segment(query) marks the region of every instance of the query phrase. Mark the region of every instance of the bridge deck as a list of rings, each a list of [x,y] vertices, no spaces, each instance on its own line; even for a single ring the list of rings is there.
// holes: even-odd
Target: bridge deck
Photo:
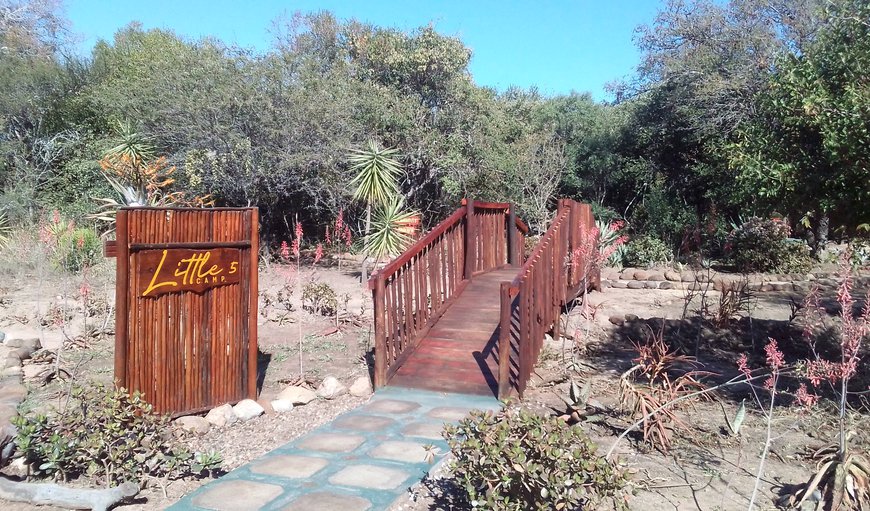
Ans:
[[[486,395],[497,395],[498,363],[496,349],[500,311],[500,282],[513,280],[517,273],[517,267],[492,271],[474,277],[456,300],[423,338],[415,350],[389,381],[390,386],[407,387],[438,391]]]

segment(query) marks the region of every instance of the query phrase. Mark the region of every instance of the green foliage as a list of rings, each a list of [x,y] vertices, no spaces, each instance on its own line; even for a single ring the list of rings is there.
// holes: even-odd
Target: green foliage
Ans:
[[[418,214],[417,212],[404,210],[404,202],[401,198],[397,198],[377,210],[375,215],[371,232],[365,236],[365,251],[379,259],[394,256],[402,252],[411,242],[411,238],[402,231],[402,224]]]
[[[96,264],[102,256],[102,240],[92,228],[75,228],[61,233],[58,238],[56,251],[54,255],[57,266],[69,272],[77,273]]]
[[[67,407],[47,415],[18,416],[14,419],[18,432],[15,442],[18,450],[37,476],[66,480],[84,475],[101,481],[107,486],[129,481],[139,481],[145,476],[173,478],[217,470],[222,461],[218,453],[193,454],[175,440],[170,429],[169,417],[156,415],[140,393],[129,394],[123,389],[110,389],[100,385],[74,386],[71,391],[71,400]]]
[[[513,510],[566,510],[591,508],[608,500],[616,509],[628,509],[625,491],[626,477],[617,467],[596,454],[594,445],[580,428],[569,426],[557,418],[539,416],[522,409],[508,408],[497,413],[476,411],[458,424],[445,427],[444,435],[447,439],[454,457],[454,474],[474,509]]]
[[[310,313],[317,314],[324,316],[334,316],[338,307],[338,300],[336,292],[328,283],[322,282],[309,282],[304,285],[302,289],[302,308]]]
[[[629,241],[626,246],[624,259],[627,266],[644,267],[670,263],[673,259],[673,253],[666,243],[656,237],[650,236],[640,236]]]
[[[401,173],[401,168],[397,160],[398,152],[395,148],[381,148],[375,141],[370,140],[366,149],[356,149],[352,151],[348,159],[351,164],[351,170],[357,173],[350,183],[355,189],[353,197],[370,205],[380,205],[387,204],[398,192],[397,179]]]
[[[737,270],[744,273],[757,272],[778,272],[782,273],[807,272],[812,266],[808,248],[802,241],[789,239],[790,227],[782,219],[765,219],[753,217],[738,226],[728,235],[727,245],[730,257]]]

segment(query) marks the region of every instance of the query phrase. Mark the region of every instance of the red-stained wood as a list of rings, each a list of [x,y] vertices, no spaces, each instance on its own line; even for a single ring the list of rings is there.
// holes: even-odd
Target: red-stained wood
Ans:
[[[120,387],[142,392],[157,412],[175,415],[200,411],[225,403],[256,397],[257,346],[256,335],[258,233],[257,211],[253,208],[219,208],[204,210],[173,208],[123,208],[118,212],[117,249],[116,383]],[[158,287],[161,292],[145,292],[152,284],[171,281],[179,278],[178,285]],[[160,260],[171,268],[160,271]]]
[[[577,271],[571,264],[573,253],[594,225],[590,207],[567,200],[559,201],[556,217],[527,259],[523,253],[528,227],[514,215],[511,204],[463,200],[463,206],[374,276],[369,283],[375,302],[375,383],[378,387],[386,384],[439,390],[491,394],[504,398],[514,393],[522,396],[543,347],[544,336],[549,331],[559,336],[559,319],[563,305],[582,291]],[[595,275],[586,275],[587,288],[595,286]]]

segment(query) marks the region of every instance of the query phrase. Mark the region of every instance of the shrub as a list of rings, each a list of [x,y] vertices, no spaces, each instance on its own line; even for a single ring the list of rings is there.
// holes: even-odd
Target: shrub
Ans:
[[[789,240],[790,228],[785,222],[779,219],[762,219],[754,216],[731,231],[728,238],[726,247],[733,263],[738,271],[746,273],[753,272],[806,272],[813,266],[806,243],[796,240]]]
[[[673,253],[666,243],[659,239],[651,236],[642,236],[629,241],[625,253],[625,262],[629,266],[645,267],[663,263],[667,263],[671,261],[673,257]]]
[[[623,488],[626,483],[625,475],[615,466],[596,454],[594,445],[581,429],[567,425],[557,418],[539,416],[525,410],[509,408],[496,413],[476,411],[456,425],[446,427],[444,433],[455,459],[453,468],[455,476],[475,509],[518,510],[586,509],[609,499],[617,509],[627,509]]]
[[[218,453],[193,454],[175,441],[169,429],[168,417],[154,414],[151,407],[138,392],[129,395],[125,389],[114,390],[98,385],[85,387],[76,385],[72,387],[70,404],[63,410],[56,410],[49,415],[21,416],[12,419],[19,430],[15,442],[24,460],[31,465],[33,474],[65,480],[82,475],[102,480],[106,485],[138,480],[145,475],[160,477],[178,477],[217,470],[222,462]]]
[[[308,312],[325,316],[331,316],[335,315],[338,305],[337,295],[334,289],[327,283],[310,282],[304,285],[302,292],[302,309]]]
[[[55,263],[65,270],[76,273],[87,267],[92,266],[98,262],[101,255],[101,239],[91,228],[76,228],[62,233],[58,239],[57,251],[55,255]]]

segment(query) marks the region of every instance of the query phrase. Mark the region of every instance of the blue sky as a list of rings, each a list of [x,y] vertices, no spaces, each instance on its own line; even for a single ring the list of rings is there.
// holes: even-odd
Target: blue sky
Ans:
[[[396,1],[392,0],[320,1],[298,0],[155,0],[143,1],[67,0],[66,9],[74,30],[81,38],[81,52],[87,54],[98,39],[111,40],[115,31],[133,21],[140,21],[145,28],[165,28],[191,40],[210,35],[229,43],[265,51],[273,41],[269,31],[273,20],[282,14],[328,10],[343,19],[354,18],[381,26],[409,30],[432,22],[440,33],[459,36],[474,52],[470,68],[476,83],[502,90],[511,85],[524,87],[537,86],[544,94],[565,94],[572,91],[591,92],[596,99],[610,99],[603,89],[608,82],[630,75],[640,58],[632,40],[635,26],[653,21],[661,1],[657,0],[502,0]]]

